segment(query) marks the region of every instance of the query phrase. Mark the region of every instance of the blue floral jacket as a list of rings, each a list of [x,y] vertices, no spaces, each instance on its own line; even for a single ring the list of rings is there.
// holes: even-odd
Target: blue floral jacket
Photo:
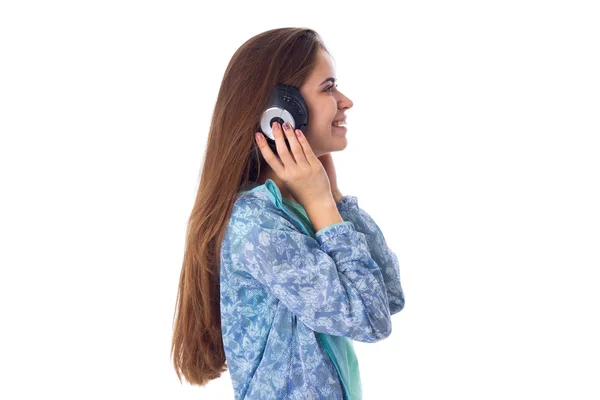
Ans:
[[[347,373],[341,366],[339,354],[343,344],[338,339],[348,340],[347,351],[352,352],[351,340],[372,343],[387,338],[391,332],[390,316],[402,310],[405,303],[397,257],[387,245],[381,230],[369,215],[359,207],[356,196],[344,196],[336,205],[344,222],[332,224],[316,232],[309,230],[285,202],[275,182],[269,179],[263,184],[238,194],[229,219],[220,254],[220,306],[224,349],[236,399],[357,399]]]

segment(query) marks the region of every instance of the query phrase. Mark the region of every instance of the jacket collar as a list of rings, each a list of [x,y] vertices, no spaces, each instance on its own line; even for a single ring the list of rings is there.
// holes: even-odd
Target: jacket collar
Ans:
[[[248,186],[248,190],[243,191],[239,194],[259,192],[266,194],[267,196],[276,207],[283,210],[283,198],[280,190],[274,181],[268,178],[263,184],[258,185],[257,182],[250,182]]]
[[[310,236],[312,235],[309,231],[295,214],[287,209],[284,205],[283,198],[280,190],[274,181],[270,179],[267,179],[264,184],[259,185],[255,182],[250,182],[248,185],[248,189],[239,193],[238,196],[247,193],[254,193],[258,196],[265,196],[270,200],[272,204],[287,215],[296,222],[300,229]]]

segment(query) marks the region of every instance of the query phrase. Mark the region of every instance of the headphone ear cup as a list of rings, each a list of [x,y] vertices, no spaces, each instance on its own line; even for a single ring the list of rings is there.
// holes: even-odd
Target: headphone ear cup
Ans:
[[[308,107],[306,102],[299,90],[295,86],[282,84],[278,84],[272,91],[268,102],[266,108],[261,115],[255,131],[261,132],[265,137],[269,147],[278,158],[279,156],[277,150],[275,138],[272,131],[272,126],[273,122],[277,122],[281,124],[288,121],[295,129],[300,129],[305,135],[308,122]],[[286,137],[284,137],[287,149],[291,154],[291,147]],[[262,152],[259,156],[259,160],[263,162]],[[253,163],[257,163],[256,157],[254,156]]]
[[[304,98],[295,86],[283,84],[278,84],[271,92],[268,103],[260,117],[259,123],[261,132],[269,138],[274,139],[271,130],[271,124],[275,121],[282,123],[287,121],[296,129],[301,129],[303,133],[306,133],[306,126],[308,125],[309,115],[308,106]]]

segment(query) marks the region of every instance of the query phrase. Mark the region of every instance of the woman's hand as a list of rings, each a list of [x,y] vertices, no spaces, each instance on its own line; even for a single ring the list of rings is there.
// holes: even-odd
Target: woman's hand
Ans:
[[[312,206],[321,207],[332,203],[335,199],[332,195],[329,179],[323,165],[315,155],[306,138],[298,128],[295,132],[291,127],[286,127],[282,130],[279,123],[275,122],[272,126],[279,158],[273,153],[261,133],[257,133],[257,144],[265,160],[287,188],[292,195],[306,210]],[[288,150],[285,141],[286,137],[290,146],[292,154]]]
[[[332,195],[336,203],[337,203],[341,200],[343,196],[339,190],[337,184],[336,172],[335,167],[331,153],[327,153],[319,157],[318,158],[325,170],[329,178]]]

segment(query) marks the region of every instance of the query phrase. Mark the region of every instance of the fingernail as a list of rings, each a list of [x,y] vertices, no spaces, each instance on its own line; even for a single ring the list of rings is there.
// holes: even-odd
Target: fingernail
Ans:
[[[262,134],[257,132],[255,135],[256,137],[256,139],[259,143],[262,139]]]
[[[288,122],[286,120],[283,125],[285,129],[289,129],[290,127]]]
[[[297,137],[300,137],[301,135],[301,129],[300,131],[299,129],[295,131]]]

